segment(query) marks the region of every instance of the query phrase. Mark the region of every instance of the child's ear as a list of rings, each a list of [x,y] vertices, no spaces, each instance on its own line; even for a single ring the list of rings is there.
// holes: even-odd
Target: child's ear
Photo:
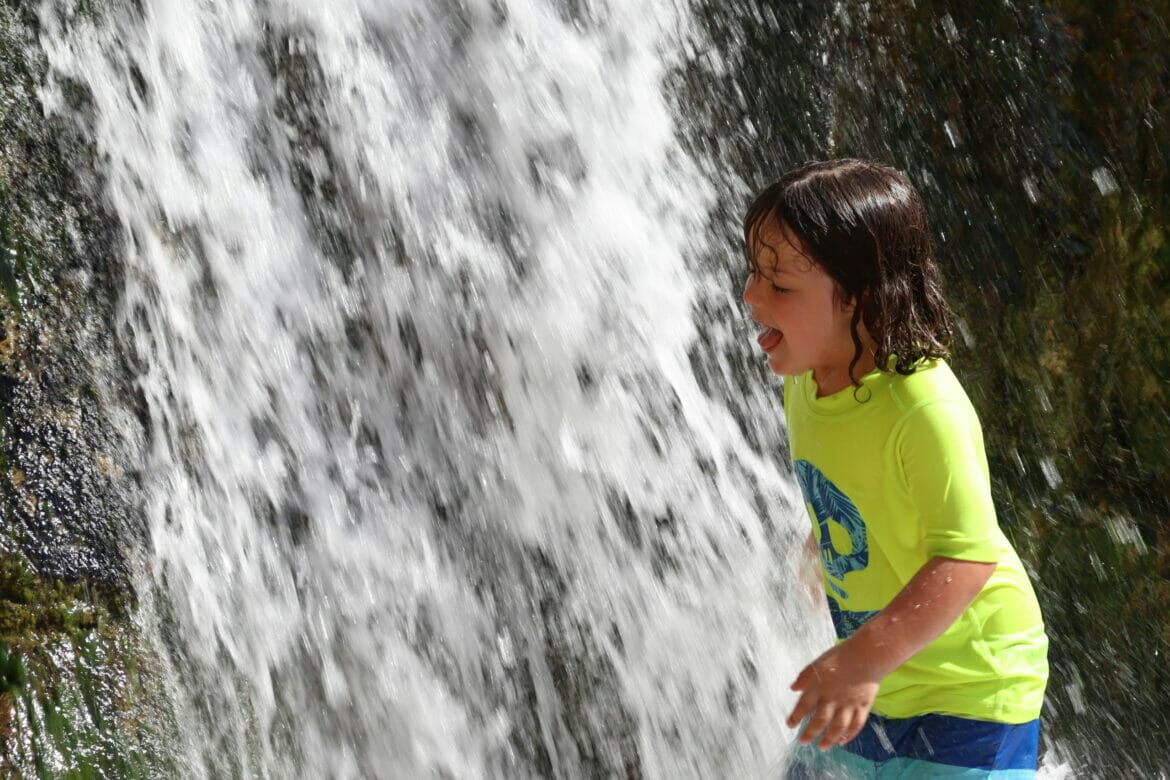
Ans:
[[[838,298],[842,310],[851,313],[859,307],[863,310],[869,304],[869,293],[868,289],[864,291],[858,297],[847,297],[843,290],[838,289]]]

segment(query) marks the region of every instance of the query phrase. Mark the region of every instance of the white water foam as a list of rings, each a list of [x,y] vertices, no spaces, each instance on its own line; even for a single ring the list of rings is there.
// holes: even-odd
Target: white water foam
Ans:
[[[151,545],[141,558],[142,615],[167,666],[181,741],[174,750],[191,775],[292,777],[683,776],[770,776],[784,757],[787,684],[828,627],[823,615],[809,616],[789,578],[797,534],[789,482],[745,444],[724,405],[699,391],[686,354],[707,324],[692,321],[696,281],[685,260],[700,248],[712,191],[678,144],[662,81],[691,32],[686,9],[666,0],[595,4],[533,0],[153,2],[110,4],[91,18],[67,14],[63,2],[43,5],[45,45],[57,78],[43,96],[52,109],[67,114],[67,79],[91,91],[93,130],[111,205],[125,232],[121,338],[135,365],[147,422],[125,432],[137,441]]]

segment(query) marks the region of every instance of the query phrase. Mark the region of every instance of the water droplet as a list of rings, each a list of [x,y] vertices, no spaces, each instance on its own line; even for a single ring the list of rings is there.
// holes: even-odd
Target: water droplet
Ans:
[[[1062,484],[1062,478],[1058,471],[1054,462],[1051,458],[1045,457],[1040,460],[1040,467],[1042,472],[1049,487],[1054,489]]]
[[[1030,176],[1023,178],[1022,183],[1023,187],[1027,196],[1032,203],[1038,202],[1040,195],[1038,184],[1035,178]]]
[[[975,341],[973,334],[970,329],[965,320],[956,317],[956,325],[961,337],[968,348],[974,347]]]
[[[1051,413],[1053,411],[1053,407],[1046,393],[1043,389],[1038,387],[1036,390],[1037,397],[1042,410],[1047,413]]]
[[[942,17],[941,24],[945,35],[948,41],[953,44],[957,43],[959,38],[959,33],[956,25],[952,17],[948,13]]]
[[[1019,472],[1022,475],[1026,473],[1027,469],[1024,462],[1017,449],[1013,448],[1011,454]]]
[[[1074,681],[1066,686],[1066,691],[1071,705],[1077,713],[1083,713],[1086,711],[1083,692],[1079,681]]]
[[[512,640],[509,634],[505,631],[497,636],[497,647],[501,664],[506,668],[511,668],[516,663],[515,650]]]
[[[1119,544],[1126,544],[1134,546],[1139,553],[1145,553],[1148,549],[1135,523],[1128,517],[1118,515],[1105,518],[1106,529],[1115,542]]]
[[[948,140],[954,148],[958,148],[962,143],[962,139],[958,131],[957,124],[952,120],[949,119],[944,122],[943,128]]]
[[[562,455],[567,465],[578,471],[582,471],[586,468],[585,452],[582,445],[571,426],[566,423],[560,429],[560,440]]]
[[[1115,178],[1109,169],[1105,167],[1098,167],[1093,171],[1092,176],[1094,182],[1102,195],[1108,195],[1118,191],[1119,188]]]

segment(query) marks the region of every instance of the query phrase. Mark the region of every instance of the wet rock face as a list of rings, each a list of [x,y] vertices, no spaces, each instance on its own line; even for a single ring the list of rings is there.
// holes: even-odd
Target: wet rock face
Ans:
[[[45,576],[69,579],[89,578],[128,586],[121,549],[133,487],[120,471],[118,447],[103,416],[102,398],[122,391],[111,385],[119,375],[108,317],[114,301],[113,281],[120,242],[114,223],[97,200],[98,186],[91,153],[80,129],[46,117],[36,95],[46,67],[36,43],[35,20],[5,7],[0,13],[0,36],[5,54],[0,60],[0,83],[4,83],[4,107],[0,119],[0,281],[4,288],[0,303],[0,493],[4,497],[5,529],[0,548],[22,554]],[[73,98],[84,106],[85,96],[79,91]]]
[[[714,69],[701,54],[682,80],[691,106],[705,107],[693,145],[716,152],[728,167],[728,195],[718,219],[737,246],[738,212],[751,192],[798,162],[827,155],[873,157],[905,169],[922,191],[932,215],[937,254],[960,322],[953,363],[983,417],[1000,520],[1030,564],[1053,639],[1047,733],[1060,737],[1073,767],[1105,774],[1166,771],[1166,757],[1154,749],[1170,735],[1164,702],[1170,688],[1167,664],[1150,662],[1170,652],[1170,390],[1170,308],[1170,246],[1164,234],[1170,207],[1165,181],[1170,132],[1165,84],[1170,3],[1052,1],[961,8],[903,1],[869,8],[851,2],[820,10],[761,3],[700,3],[707,27],[720,52],[739,52]],[[1095,704],[1086,708],[1081,686],[1093,686]],[[1126,681],[1104,690],[1088,678]]]
[[[113,386],[121,375],[109,326],[120,238],[94,195],[100,186],[82,129],[46,118],[36,94],[46,68],[38,46],[35,15],[29,8],[5,3],[0,8],[0,337],[0,573],[0,773],[13,776],[48,776],[64,767],[89,776],[152,776],[158,768],[143,750],[165,714],[146,715],[143,706],[156,674],[127,617],[132,601],[125,552],[132,538],[133,479],[121,468],[126,443],[114,440],[103,403],[125,389]],[[86,96],[78,91],[73,97],[82,107]]]

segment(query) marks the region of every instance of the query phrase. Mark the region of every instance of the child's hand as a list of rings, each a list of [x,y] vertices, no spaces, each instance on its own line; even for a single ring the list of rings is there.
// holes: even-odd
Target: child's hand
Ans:
[[[873,672],[872,665],[853,657],[847,642],[830,649],[802,670],[791,687],[802,693],[786,724],[794,729],[806,716],[813,715],[800,737],[801,744],[807,744],[819,738],[818,748],[825,751],[834,745],[849,742],[860,732],[866,721],[879,687],[880,677]]]

